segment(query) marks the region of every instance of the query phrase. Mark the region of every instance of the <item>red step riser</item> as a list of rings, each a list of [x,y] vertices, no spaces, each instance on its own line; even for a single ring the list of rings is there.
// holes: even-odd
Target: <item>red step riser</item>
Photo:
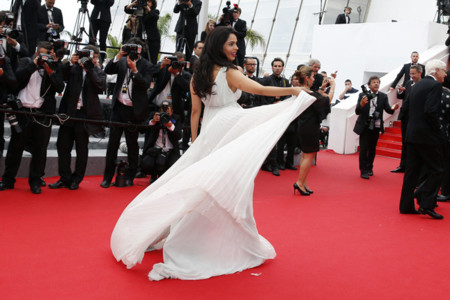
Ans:
[[[392,141],[400,142],[401,144],[402,140],[401,136],[399,136],[388,134],[382,134],[384,135],[380,135],[379,140]]]
[[[385,131],[386,133],[395,134],[401,135],[401,128],[391,127],[387,127],[389,128],[385,128]]]
[[[377,148],[376,151],[376,155],[379,155],[389,157],[396,158],[400,159],[401,157],[401,151],[396,150],[392,150],[384,148]]]
[[[402,144],[400,143],[391,141],[379,140],[377,146],[380,147],[392,149],[399,150],[403,149],[402,148]]]
[[[393,127],[397,128],[401,128],[401,121],[394,121],[393,123]]]

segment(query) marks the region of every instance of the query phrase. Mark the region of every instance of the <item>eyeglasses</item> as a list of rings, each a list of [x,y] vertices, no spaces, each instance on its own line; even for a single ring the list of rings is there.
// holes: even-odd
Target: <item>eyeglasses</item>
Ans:
[[[251,66],[255,66],[257,64],[245,64]]]

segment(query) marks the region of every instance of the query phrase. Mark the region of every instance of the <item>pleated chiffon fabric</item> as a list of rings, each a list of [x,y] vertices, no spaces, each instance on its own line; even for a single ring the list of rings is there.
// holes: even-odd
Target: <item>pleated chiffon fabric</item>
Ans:
[[[253,198],[254,180],[264,160],[291,122],[316,99],[303,91],[300,95],[275,104],[247,109],[243,109],[236,103],[242,93],[238,90],[234,92],[229,88],[226,76],[226,69],[222,68],[217,75],[212,95],[203,100],[205,107],[201,133],[186,153],[162,176],[134,199],[127,207],[119,218],[111,237],[111,249],[116,259],[123,262],[129,268],[142,261],[146,251],[163,248],[164,263],[155,264],[149,275],[150,280],[160,280],[166,278],[175,278],[193,280],[237,272],[260,265],[267,259],[273,259],[276,255],[274,248],[265,238],[259,235],[253,215]]]

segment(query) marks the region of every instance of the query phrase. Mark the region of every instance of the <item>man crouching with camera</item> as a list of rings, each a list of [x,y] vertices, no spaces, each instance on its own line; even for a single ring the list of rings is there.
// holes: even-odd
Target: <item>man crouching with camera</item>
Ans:
[[[56,109],[56,103],[55,94],[63,92],[64,86],[61,63],[56,60],[51,42],[39,42],[37,52],[33,58],[24,58],[20,59],[16,72],[16,76],[19,87],[18,99],[22,108],[19,110],[48,114],[54,114]],[[0,183],[0,190],[9,189],[14,188],[15,180],[20,164],[25,145],[31,141],[31,150],[32,158],[30,163],[29,176],[29,183],[32,193],[37,194],[41,193],[40,185],[41,181],[40,177],[44,174],[47,155],[47,148],[51,133],[51,119],[24,115],[17,115],[21,130],[20,134],[17,130],[12,130],[5,162],[5,170]]]
[[[360,145],[359,160],[359,166],[361,173],[361,178],[368,179],[373,175],[373,164],[376,152],[376,147],[380,132],[384,134],[383,110],[390,114],[394,114],[394,110],[398,109],[399,105],[397,104],[391,107],[389,104],[387,95],[385,93],[379,92],[380,80],[376,75],[369,78],[368,85],[370,90],[367,90],[365,86],[361,86],[363,92],[359,94],[359,97],[355,111],[358,116],[354,129],[354,132],[360,136],[359,141]]]
[[[149,124],[151,126],[145,137],[146,142],[143,151],[141,165],[141,171],[145,174],[151,174],[151,179],[150,183],[154,182],[161,175],[176,162],[180,156],[178,141],[181,137],[181,126],[177,121],[178,117],[173,112],[172,104],[168,101],[163,101],[159,111],[154,113],[153,117],[151,117]]]
[[[64,65],[64,80],[67,81],[67,86],[64,92],[59,109],[59,113],[72,117],[83,119],[91,119],[102,120],[102,109],[98,94],[103,92],[106,88],[106,73],[98,66],[99,56],[99,50],[96,46],[89,45],[80,50],[76,51],[69,62]],[[78,189],[80,183],[84,177],[88,159],[88,152],[89,134],[95,135],[103,133],[103,127],[86,123],[70,121],[70,120],[61,124],[58,133],[57,145],[58,157],[58,168],[60,179],[55,183],[49,185],[49,188],[54,189],[66,187],[72,190]],[[71,153],[74,142],[76,151],[76,160],[74,172],[71,171]]]

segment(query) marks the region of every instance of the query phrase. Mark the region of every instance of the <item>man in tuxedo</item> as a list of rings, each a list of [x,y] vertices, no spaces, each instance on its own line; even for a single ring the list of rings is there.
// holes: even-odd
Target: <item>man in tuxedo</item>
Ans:
[[[0,104],[2,105],[6,103],[8,93],[15,89],[17,86],[17,81],[9,59],[7,56],[0,54]],[[5,114],[2,112],[0,115],[0,158],[3,157],[3,152],[5,143],[4,136],[4,118]]]
[[[409,121],[406,133],[407,150],[408,152],[406,165],[406,169],[403,181],[400,203],[400,213],[405,214],[417,214],[414,205],[414,198],[416,198],[419,205],[419,213],[428,215],[435,219],[442,219],[443,216],[435,212],[436,202],[436,197],[440,187],[443,170],[442,164],[443,158],[443,138],[440,127],[439,115],[442,93],[442,83],[446,76],[446,63],[439,60],[432,60],[427,63],[426,68],[427,72],[426,76],[413,87],[409,95]],[[424,179],[421,183],[419,177]]]
[[[55,94],[63,92],[64,86],[61,63],[59,62],[47,63],[48,56],[56,58],[53,51],[53,45],[49,42],[38,42],[38,51],[33,59],[27,57],[20,60],[16,73],[19,91],[18,96],[23,106],[22,110],[28,112],[34,112],[46,114],[54,114],[56,109],[56,103]],[[36,117],[31,117],[23,115],[16,115],[22,130],[20,133],[13,130],[11,136],[5,161],[5,169],[0,186],[0,190],[14,188],[15,178],[21,161],[24,148],[31,140],[31,152],[32,158],[30,163],[29,182],[32,194],[41,194],[41,175],[44,174],[47,154],[47,148],[51,133],[51,122],[48,118]]]
[[[141,163],[141,169],[144,174],[151,174],[151,183],[152,183],[176,162],[180,156],[180,150],[178,145],[178,141],[181,137],[181,124],[178,119],[178,116],[174,115],[172,105],[169,101],[163,101],[158,111],[154,112],[149,122],[150,128],[146,133],[145,141]]]
[[[37,21],[39,39],[41,41],[47,40],[47,36],[50,29],[58,34],[64,30],[64,25],[62,11],[55,6],[54,8],[55,0],[45,0],[45,4],[40,7],[37,12],[38,17]]]
[[[237,38],[237,42],[238,50],[236,54],[236,65],[243,67],[245,55],[246,55],[246,50],[245,39],[247,32],[246,21],[240,19],[241,11],[242,11],[240,7],[237,7],[233,12],[233,18],[232,27],[235,29]]]
[[[14,29],[14,16],[11,12],[7,11],[1,11],[0,14],[0,51],[0,55],[3,53],[7,55],[10,59],[11,65],[14,72],[16,69],[20,58],[29,56],[28,50],[24,42],[23,34],[18,30],[18,36],[14,38],[10,36],[5,34],[7,28]]]
[[[91,0],[91,4],[94,5],[90,19],[91,28],[89,32],[90,34],[90,39],[92,44],[95,44],[96,38],[99,31],[100,33],[99,39],[100,51],[106,51],[106,43],[108,32],[111,22],[111,14],[110,9],[113,5],[115,1],[113,0]],[[101,59],[102,62],[106,56],[102,52]]]
[[[403,85],[402,83],[403,87],[410,79],[410,67],[413,65],[419,65],[421,66],[423,71],[422,74],[422,78],[424,78],[425,74],[425,66],[421,64],[418,63],[419,57],[419,53],[415,51],[411,53],[411,63],[404,64],[404,65],[393,82],[390,88],[390,91],[394,90],[402,77],[403,76],[404,76]]]
[[[41,0],[15,0],[15,1],[12,7],[13,14],[16,21],[15,28],[23,32],[24,36],[25,45],[29,51],[30,56],[34,54],[36,49],[36,45],[38,40],[38,15],[37,13],[40,7]]]
[[[410,80],[403,86],[398,86],[397,98],[403,99],[403,102],[398,118],[401,122],[402,144],[402,149],[400,165],[395,169],[390,172],[397,173],[404,173],[406,168],[407,147],[406,138],[406,131],[409,119],[408,115],[409,103],[409,95],[413,86],[420,80],[421,80],[423,71],[421,65],[413,65],[410,69]]]
[[[124,49],[124,44],[121,50],[114,59],[109,62],[105,68],[105,74],[118,74],[112,100],[112,106],[111,121],[125,123],[136,124],[140,124],[148,118],[148,107],[147,90],[149,87],[152,79],[152,75],[155,71],[153,65],[147,60],[141,57],[141,53],[145,47],[145,43],[138,38],[131,38],[127,45],[139,46],[137,53],[128,54]],[[100,187],[107,188],[111,186],[111,182],[114,176],[116,158],[122,134],[124,131],[128,150],[128,165],[126,169],[126,186],[132,186],[137,170],[139,151],[138,141],[139,131],[134,128],[112,127],[110,133],[107,149],[104,176]]]
[[[204,44],[205,43],[201,41],[197,41],[194,45],[194,53],[191,57],[189,63],[190,61],[189,71],[192,75],[193,74],[195,67],[196,63],[198,62],[203,50]]]
[[[176,13],[180,13],[175,29],[176,35],[176,51],[181,51],[184,45],[186,56],[186,60],[189,61],[192,54],[195,38],[198,32],[198,24],[197,17],[201,9],[202,3],[200,0],[190,0],[186,1],[182,0],[178,0],[174,7],[173,12]]]
[[[360,93],[355,111],[358,117],[353,131],[360,136],[359,139],[360,148],[359,157],[359,167],[361,174],[361,178],[365,179],[369,179],[369,176],[373,176],[373,164],[376,152],[376,147],[380,132],[384,134],[383,110],[390,114],[394,114],[394,110],[398,109],[399,105],[397,104],[391,107],[389,104],[387,95],[379,91],[380,80],[376,75],[369,78],[368,84],[369,88],[368,94],[364,93],[365,92]]]
[[[324,79],[322,75],[319,72],[321,65],[320,61],[317,59],[310,59],[310,60],[307,65],[313,68],[314,79],[315,78],[314,82],[310,89],[313,91],[318,91],[321,87]]]
[[[89,45],[79,52],[82,57],[80,58],[77,51],[72,57],[71,61],[66,63],[64,67],[64,79],[67,83],[59,108],[59,113],[72,117],[84,119],[102,119],[102,109],[98,94],[102,93],[106,88],[106,75],[102,69],[98,66],[99,58],[99,50],[96,46]],[[70,120],[61,124],[58,133],[57,143],[59,180],[55,183],[49,185],[49,188],[54,189],[66,187],[72,190],[78,189],[80,183],[84,177],[88,159],[88,152],[89,134],[97,134],[102,132],[103,130],[100,126],[71,121]],[[76,151],[76,160],[74,173],[71,170],[71,153],[74,142]]]
[[[339,14],[336,19],[335,24],[348,24],[350,23],[350,19],[349,15],[351,14],[352,8],[350,7],[345,7],[344,12],[343,14]]]
[[[258,106],[265,104],[265,97],[258,95],[242,92],[242,94],[238,102],[243,108],[248,108]],[[256,60],[252,58],[245,58],[244,61],[244,75],[249,78],[259,83],[261,80],[255,75],[256,67]]]

